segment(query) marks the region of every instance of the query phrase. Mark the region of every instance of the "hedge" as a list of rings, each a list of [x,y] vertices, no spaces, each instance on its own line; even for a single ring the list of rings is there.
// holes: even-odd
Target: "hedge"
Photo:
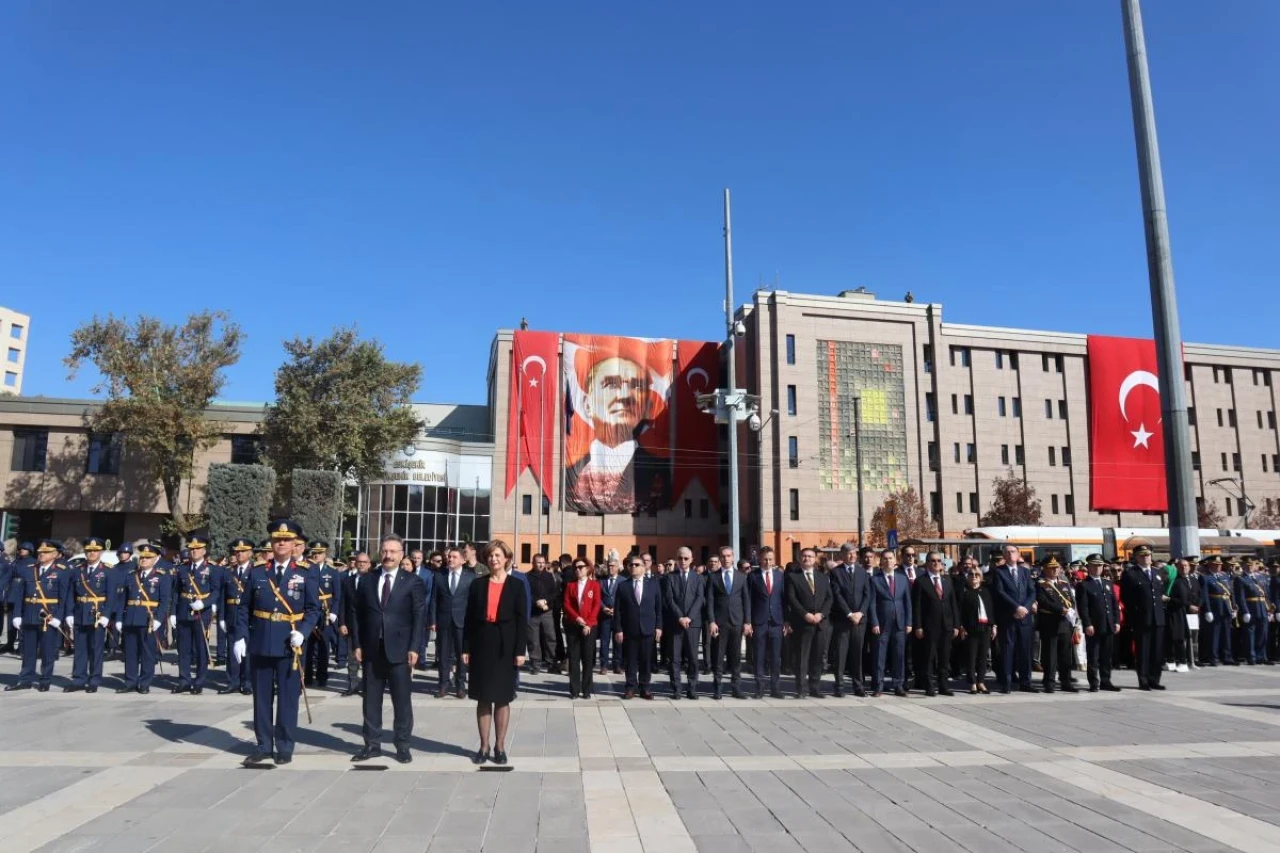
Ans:
[[[223,552],[231,541],[237,538],[245,538],[256,543],[266,537],[275,488],[276,475],[272,469],[263,465],[248,465],[225,463],[217,463],[210,466],[205,505],[214,554]]]
[[[301,526],[305,535],[311,540],[322,539],[330,543],[331,557],[336,555],[335,548],[337,544],[335,539],[341,528],[343,501],[343,478],[338,472],[298,469],[292,471],[291,508],[290,517]]]

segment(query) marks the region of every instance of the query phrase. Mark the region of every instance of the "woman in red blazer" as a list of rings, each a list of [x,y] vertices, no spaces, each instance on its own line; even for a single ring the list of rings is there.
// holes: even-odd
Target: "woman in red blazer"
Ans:
[[[593,567],[585,559],[579,558],[573,564],[578,579],[566,585],[563,603],[565,639],[568,654],[571,698],[592,698],[592,678],[595,662],[595,636],[601,604],[601,586],[593,576]]]

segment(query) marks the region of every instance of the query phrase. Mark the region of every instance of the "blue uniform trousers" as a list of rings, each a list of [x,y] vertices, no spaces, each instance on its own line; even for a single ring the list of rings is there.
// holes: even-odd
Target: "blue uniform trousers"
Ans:
[[[1201,627],[1209,629],[1209,662],[1221,662],[1229,664],[1233,663],[1233,658],[1231,638],[1231,621],[1230,610],[1225,601],[1211,599],[1210,606],[1210,611],[1213,615],[1213,623]]]
[[[48,685],[52,677],[59,647],[63,638],[59,630],[51,627],[42,629],[41,623],[37,622],[33,625],[23,624],[21,631],[22,653],[22,664],[17,684],[30,684],[37,681],[37,658],[40,665],[38,684]]]
[[[75,643],[72,674],[72,683],[77,686],[100,686],[102,679],[106,629],[92,625],[86,626],[77,625],[75,631]]]
[[[123,631],[123,640],[125,663],[125,686],[129,688],[148,688],[154,678],[159,653],[158,636],[144,627],[125,627]]]
[[[1267,639],[1268,629],[1267,616],[1265,604],[1255,605],[1251,603],[1250,609],[1251,623],[1245,627],[1249,635],[1248,651],[1250,660],[1256,664],[1260,664],[1267,660]]]
[[[178,672],[180,684],[195,687],[203,687],[206,677],[209,663],[208,646],[204,632],[205,624],[201,619],[192,621],[178,621],[176,631],[176,642],[178,650]],[[195,672],[192,676],[193,665]]]
[[[258,750],[264,753],[274,753],[280,756],[292,756],[295,744],[302,675],[300,669],[294,669],[294,656],[277,656],[251,655],[249,661],[253,693],[254,726]],[[273,722],[273,687],[277,693],[274,697],[275,713]]]

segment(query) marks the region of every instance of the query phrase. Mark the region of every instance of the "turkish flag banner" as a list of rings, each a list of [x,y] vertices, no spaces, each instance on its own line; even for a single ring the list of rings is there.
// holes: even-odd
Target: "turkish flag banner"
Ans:
[[[1091,505],[1095,512],[1167,512],[1165,450],[1156,352],[1154,340],[1096,336],[1090,335],[1087,341],[1091,422]]]
[[[557,437],[557,393],[559,369],[559,334],[552,332],[520,330],[515,332],[513,339],[507,440],[506,495],[510,495],[524,469],[531,470],[548,502],[552,500],[553,451]]]

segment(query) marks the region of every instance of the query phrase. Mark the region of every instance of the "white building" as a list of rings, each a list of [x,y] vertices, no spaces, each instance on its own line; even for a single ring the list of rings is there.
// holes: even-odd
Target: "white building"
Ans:
[[[30,317],[0,305],[0,393],[21,394],[23,373],[30,327]]]

